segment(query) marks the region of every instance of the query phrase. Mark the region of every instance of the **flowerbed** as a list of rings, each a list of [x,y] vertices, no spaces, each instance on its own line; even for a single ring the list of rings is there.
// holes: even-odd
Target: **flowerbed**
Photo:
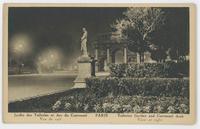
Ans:
[[[147,97],[134,95],[132,96],[114,96],[111,94],[105,97],[98,98],[94,97],[95,96],[90,93],[88,94],[76,94],[63,97],[56,101],[54,105],[52,105],[52,111],[59,112],[86,112],[113,113],[189,113],[189,101],[187,97],[166,97],[146,96]]]
[[[62,92],[49,95],[42,96],[40,97],[32,98],[25,100],[12,102],[8,104],[8,111],[11,112],[52,112],[52,108],[51,108],[54,103],[61,98],[67,95],[71,95],[81,93],[85,94],[86,89],[71,89],[73,90],[69,90]]]

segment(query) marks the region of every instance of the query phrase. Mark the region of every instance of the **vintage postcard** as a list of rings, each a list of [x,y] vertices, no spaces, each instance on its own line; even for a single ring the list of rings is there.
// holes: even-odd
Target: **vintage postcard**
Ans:
[[[5,123],[92,123],[125,124],[194,124],[196,119],[196,56],[196,10],[194,4],[4,4],[3,15],[3,103],[3,119]]]

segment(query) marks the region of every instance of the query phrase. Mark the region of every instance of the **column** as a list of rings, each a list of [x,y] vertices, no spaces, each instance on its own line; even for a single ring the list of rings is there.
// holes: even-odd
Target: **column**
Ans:
[[[96,46],[95,51],[95,61],[96,59],[95,68],[95,72],[98,72],[98,48]]]
[[[110,62],[110,51],[108,47],[107,49],[107,64],[111,63]]]
[[[137,55],[137,63],[140,63],[140,56],[138,52]]]
[[[124,47],[124,63],[127,63],[127,49],[128,48]]]
[[[99,49],[95,48],[95,59],[98,60],[98,50]]]

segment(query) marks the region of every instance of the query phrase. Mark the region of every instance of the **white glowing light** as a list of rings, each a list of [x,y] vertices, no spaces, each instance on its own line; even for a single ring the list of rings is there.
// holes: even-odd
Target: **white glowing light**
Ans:
[[[61,63],[62,59],[62,55],[63,55],[61,51],[62,50],[60,50],[57,48],[47,48],[47,49],[41,52],[38,57],[36,61],[36,62],[38,69],[39,72],[47,70],[48,72],[48,70],[51,71],[57,68]]]
[[[15,35],[15,36],[11,38],[11,42],[10,42],[11,44],[10,48],[12,53],[16,56],[25,56],[31,53],[32,51],[32,45],[30,37],[24,34],[19,34]]]

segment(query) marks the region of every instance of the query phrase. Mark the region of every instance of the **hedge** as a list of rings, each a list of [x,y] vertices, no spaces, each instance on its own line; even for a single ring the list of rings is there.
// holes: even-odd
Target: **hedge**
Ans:
[[[148,77],[146,78],[153,77],[170,78],[182,77],[184,76],[188,77],[189,75],[189,62],[176,63],[174,62],[167,62],[165,63],[151,63],[133,64],[110,64],[110,69],[111,77],[132,77],[137,78]]]
[[[115,95],[133,95],[152,96],[181,96],[188,97],[189,95],[189,79],[187,78],[114,78],[111,77],[107,78],[87,78],[86,81],[86,85],[89,90],[94,93],[99,97],[105,96],[111,93]]]

